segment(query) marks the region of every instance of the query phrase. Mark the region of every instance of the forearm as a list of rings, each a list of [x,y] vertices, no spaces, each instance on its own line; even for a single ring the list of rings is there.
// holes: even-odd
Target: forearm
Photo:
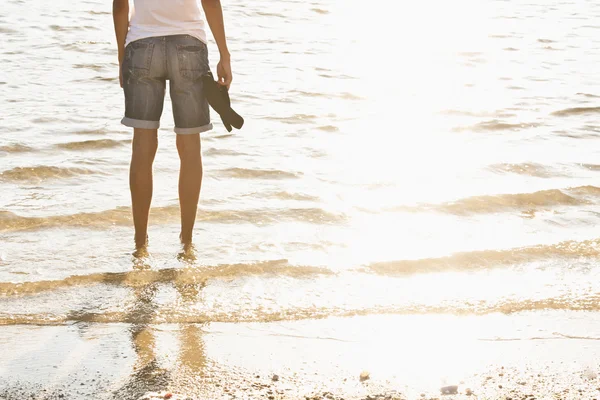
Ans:
[[[113,18],[117,44],[118,50],[118,59],[120,64],[124,58],[125,41],[129,26],[129,4],[128,0],[113,0]]]
[[[222,59],[228,59],[230,55],[228,49],[226,40],[223,15],[220,0],[202,0],[202,4],[208,24],[218,47],[220,55]]]

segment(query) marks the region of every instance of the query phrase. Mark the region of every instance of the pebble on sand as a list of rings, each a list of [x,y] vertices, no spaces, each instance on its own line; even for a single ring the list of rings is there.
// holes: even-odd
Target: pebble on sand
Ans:
[[[585,378],[589,380],[593,380],[597,378],[598,376],[598,374],[594,371],[590,369],[587,369],[584,373]]]
[[[370,379],[370,373],[367,371],[362,371],[359,378],[361,382],[363,382]]]
[[[450,386],[443,387],[440,389],[442,394],[445,395],[453,395],[458,394],[458,386],[454,385]]]

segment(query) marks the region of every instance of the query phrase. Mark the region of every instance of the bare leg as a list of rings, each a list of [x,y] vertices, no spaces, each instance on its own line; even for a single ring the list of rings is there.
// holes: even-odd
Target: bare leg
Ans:
[[[184,245],[189,245],[192,241],[192,236],[196,215],[203,173],[202,165],[200,139],[199,134],[177,135],[176,143],[180,159],[179,196],[181,215],[181,230],[180,239]]]
[[[130,170],[130,186],[132,201],[132,208],[135,231],[135,243],[137,249],[144,248],[147,243],[147,232],[149,212],[152,198],[153,186],[152,167],[158,145],[157,130],[135,128],[134,132]]]

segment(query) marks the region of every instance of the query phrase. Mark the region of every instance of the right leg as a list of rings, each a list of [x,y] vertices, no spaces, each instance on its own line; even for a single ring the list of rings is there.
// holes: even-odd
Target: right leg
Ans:
[[[181,213],[181,231],[180,238],[184,246],[184,253],[188,259],[188,250],[193,250],[191,243],[202,179],[202,164],[200,142],[200,133],[210,130],[213,126],[210,122],[209,106],[204,94],[201,77],[209,71],[207,46],[198,39],[188,35],[176,35],[169,38],[167,45],[171,101],[172,99],[178,153],[181,161],[179,184],[179,194]]]
[[[158,145],[157,133],[157,129],[148,129],[134,128],[134,135],[132,149],[132,155],[130,169],[130,186],[132,202],[132,208],[135,231],[135,240],[136,248],[140,249],[146,246],[147,242],[147,233],[148,221],[153,189],[152,167]]]
[[[201,153],[200,138],[199,134],[182,135],[178,134],[176,140],[177,147],[180,159],[179,195],[181,214],[181,231],[180,238],[183,244],[189,245],[192,241],[192,234],[196,216],[203,173]]]

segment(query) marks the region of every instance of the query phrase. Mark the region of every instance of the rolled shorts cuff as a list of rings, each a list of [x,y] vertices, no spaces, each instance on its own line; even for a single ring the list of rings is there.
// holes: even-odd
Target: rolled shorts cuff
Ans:
[[[213,127],[212,122],[208,124],[200,127],[188,128],[183,128],[175,127],[174,130],[176,134],[183,134],[181,135],[193,134],[202,133],[213,129]]]
[[[147,129],[158,129],[160,125],[160,121],[152,121],[140,120],[127,117],[124,117],[121,121],[122,124],[126,126],[134,128]]]

